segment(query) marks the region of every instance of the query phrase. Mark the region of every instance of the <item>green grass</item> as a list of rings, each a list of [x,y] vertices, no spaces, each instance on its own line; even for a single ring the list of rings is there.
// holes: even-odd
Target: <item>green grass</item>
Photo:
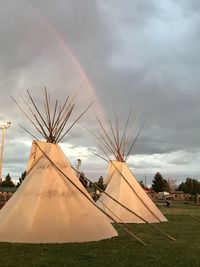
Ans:
[[[119,237],[114,238],[97,242],[62,244],[18,244],[0,243],[0,266],[4,267],[9,266],[36,266],[41,267],[48,266],[87,267],[103,266],[104,267],[120,266],[149,267],[200,267],[200,222],[196,221],[188,215],[181,212],[186,211],[200,220],[200,206],[195,206],[181,204],[178,210],[174,204],[170,208],[160,207],[162,211],[168,219],[169,223],[157,224],[155,225],[177,239],[174,243],[147,225],[129,225],[129,229],[149,245],[146,247],[131,238],[120,229],[116,227],[119,233]]]

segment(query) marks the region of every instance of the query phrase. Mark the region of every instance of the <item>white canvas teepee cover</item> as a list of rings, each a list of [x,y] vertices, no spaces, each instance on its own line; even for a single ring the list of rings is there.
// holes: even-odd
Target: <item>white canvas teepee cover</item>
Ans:
[[[34,141],[32,145],[31,153],[28,165],[26,178],[22,184],[13,196],[0,211],[0,241],[11,242],[36,243],[58,243],[75,242],[94,241],[112,237],[118,235],[113,227],[102,212],[99,210],[64,177],[51,163],[39,149],[36,143],[61,170],[80,188],[87,193],[87,192],[79,181],[64,154],[58,145],[44,142]]]
[[[156,206],[137,181],[132,173],[128,167],[126,163],[117,161],[111,161],[109,167],[109,174],[106,180],[107,183],[106,192],[121,203],[150,223],[163,222],[168,221]],[[103,209],[109,214],[113,216],[118,222],[135,223],[145,223],[141,219],[131,213],[118,204],[113,200],[104,194],[100,198],[97,202],[97,205]],[[130,184],[131,188],[124,179],[123,175]],[[131,187],[134,189],[132,191]]]

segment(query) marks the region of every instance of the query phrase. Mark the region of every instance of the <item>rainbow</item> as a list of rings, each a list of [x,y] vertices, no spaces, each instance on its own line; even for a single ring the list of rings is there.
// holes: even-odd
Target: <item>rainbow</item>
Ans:
[[[105,121],[105,115],[101,104],[95,89],[90,79],[86,73],[84,69],[84,68],[75,54],[70,47],[66,42],[59,31],[54,27],[34,4],[29,2],[25,2],[40,20],[48,31],[49,32],[50,32],[64,52],[66,53],[77,73],[77,74],[85,84],[84,88],[88,90],[88,93],[95,102],[95,105],[97,113],[100,118]]]

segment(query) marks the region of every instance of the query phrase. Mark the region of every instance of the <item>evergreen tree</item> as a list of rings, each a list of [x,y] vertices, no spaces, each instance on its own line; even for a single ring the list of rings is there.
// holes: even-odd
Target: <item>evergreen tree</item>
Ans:
[[[21,177],[19,177],[19,182],[17,183],[17,187],[19,187],[22,183],[26,176],[26,171],[24,171],[21,175]]]
[[[184,191],[182,192],[186,193],[185,186],[185,182],[182,182],[178,187],[178,191]]]
[[[12,180],[10,174],[8,173],[5,178],[5,180],[1,182],[1,187],[15,187],[15,185]]]
[[[81,171],[79,179],[81,183],[82,183],[85,188],[87,188],[88,184],[87,179],[85,177],[84,173],[82,172]]]
[[[152,190],[155,190],[153,191],[158,192],[169,191],[169,187],[166,178],[165,180],[159,172],[157,173],[156,173],[152,182]]]
[[[99,182],[95,182],[93,183],[95,188],[96,188],[96,186],[100,188],[101,190],[105,190],[105,186],[103,181],[103,177],[101,175],[98,181]]]
[[[139,183],[144,190],[146,187],[144,184],[143,180],[140,180]]]
[[[181,183],[178,187],[178,189],[179,191],[183,191],[184,193],[188,193],[192,195],[197,195],[195,194],[200,193],[200,182],[196,179],[191,178],[187,178],[186,181]]]
[[[101,175],[97,183],[97,186],[103,190],[105,190],[105,187],[103,182],[103,178]]]

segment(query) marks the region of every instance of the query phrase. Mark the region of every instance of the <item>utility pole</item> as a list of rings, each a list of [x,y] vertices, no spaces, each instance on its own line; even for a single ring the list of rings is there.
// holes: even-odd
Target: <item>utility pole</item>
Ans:
[[[11,122],[7,122],[3,121],[1,122],[0,123],[0,129],[2,129],[2,139],[1,143],[0,158],[0,184],[2,180],[2,170],[3,154],[4,143],[5,133],[5,129],[9,128],[11,124]]]
[[[80,177],[80,173],[81,161],[80,159],[77,159],[77,166],[78,178]]]
[[[146,187],[147,185],[147,177],[146,176],[147,176],[145,171],[145,185]]]

